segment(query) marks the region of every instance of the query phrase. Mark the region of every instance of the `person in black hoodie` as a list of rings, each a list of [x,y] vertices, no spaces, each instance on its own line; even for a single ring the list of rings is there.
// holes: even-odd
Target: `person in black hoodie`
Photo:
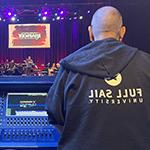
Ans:
[[[78,50],[62,60],[60,69],[55,81],[48,94],[47,103],[47,110],[50,123],[62,128],[61,135],[58,147],[58,150],[150,150],[150,55],[135,48],[127,45],[122,42],[126,30],[123,24],[121,13],[115,8],[108,5],[97,10],[93,16],[92,23],[89,28],[90,38],[92,42]]]

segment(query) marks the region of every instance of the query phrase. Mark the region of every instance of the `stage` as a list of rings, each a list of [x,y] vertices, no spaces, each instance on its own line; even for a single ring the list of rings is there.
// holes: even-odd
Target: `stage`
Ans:
[[[54,77],[44,76],[1,76],[0,79],[0,92],[4,92],[5,90],[5,92],[9,91],[14,92],[23,92],[31,90],[29,91],[33,92],[48,92],[48,91],[50,87],[54,81],[55,77],[53,76]]]

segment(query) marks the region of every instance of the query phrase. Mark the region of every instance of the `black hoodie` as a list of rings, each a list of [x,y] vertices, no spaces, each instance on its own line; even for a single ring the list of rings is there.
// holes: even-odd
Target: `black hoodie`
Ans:
[[[85,46],[67,57],[61,61],[61,67],[53,85],[48,93],[47,104],[47,109],[49,116],[50,123],[57,125],[63,126],[59,143],[58,150],[150,150],[150,55],[135,48],[126,45],[111,38],[99,41],[95,41]]]

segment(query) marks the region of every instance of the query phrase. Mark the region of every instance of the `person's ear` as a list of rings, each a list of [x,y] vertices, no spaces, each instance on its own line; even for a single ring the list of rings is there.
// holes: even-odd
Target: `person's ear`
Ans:
[[[118,40],[122,41],[125,35],[126,31],[126,27],[124,26],[122,26],[120,32],[120,39]]]
[[[89,37],[91,42],[94,41],[94,37],[93,33],[92,28],[91,26],[88,26]]]

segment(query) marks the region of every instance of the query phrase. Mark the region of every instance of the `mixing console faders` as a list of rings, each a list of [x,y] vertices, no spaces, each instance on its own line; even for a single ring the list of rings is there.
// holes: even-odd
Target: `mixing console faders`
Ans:
[[[57,145],[59,138],[59,134],[57,129],[48,122],[48,118],[47,114],[45,110],[45,99],[47,95],[47,93],[31,93],[27,92],[25,93],[7,93],[7,94],[0,97],[0,147],[53,147],[57,147]]]

